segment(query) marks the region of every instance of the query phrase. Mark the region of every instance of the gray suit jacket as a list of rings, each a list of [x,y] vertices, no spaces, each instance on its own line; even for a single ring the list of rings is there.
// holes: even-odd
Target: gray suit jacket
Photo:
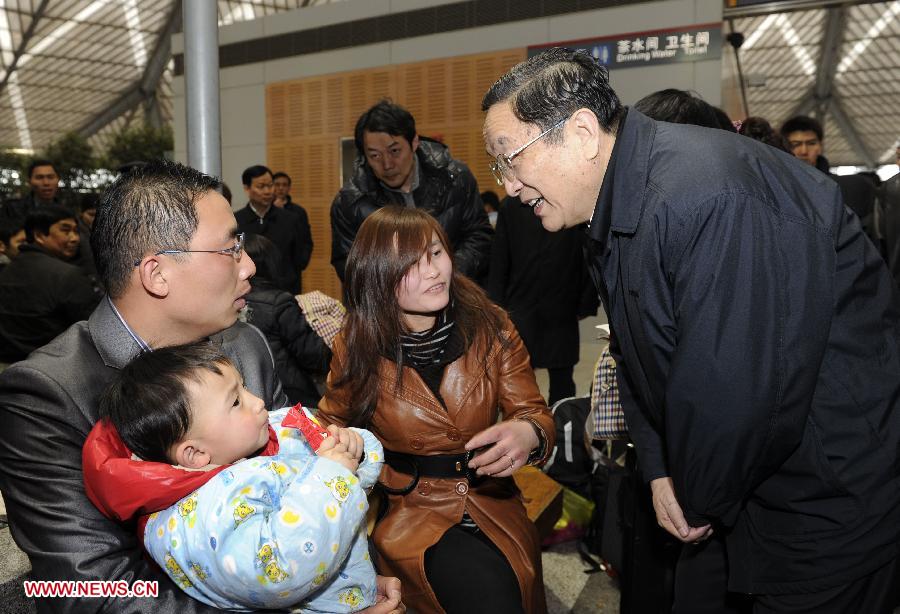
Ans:
[[[25,360],[10,366],[0,377],[0,482],[14,540],[29,555],[34,580],[158,580],[158,598],[58,599],[36,600],[39,611],[89,612],[106,610],[150,613],[209,611],[207,606],[188,597],[163,572],[145,559],[134,526],[124,526],[103,517],[86,497],[82,479],[82,443],[98,418],[98,397],[118,370],[141,351],[105,299],[86,321],[79,322]],[[238,323],[213,337],[240,370],[249,389],[264,400],[269,409],[285,405],[287,400],[275,373],[272,355],[261,332],[248,324]]]

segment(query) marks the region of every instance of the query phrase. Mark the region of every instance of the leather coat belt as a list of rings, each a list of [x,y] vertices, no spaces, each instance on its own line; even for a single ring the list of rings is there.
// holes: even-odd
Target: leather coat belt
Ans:
[[[411,475],[412,479],[408,485],[402,488],[396,489],[379,484],[386,492],[396,495],[405,495],[412,491],[418,483],[420,477],[445,478],[466,478],[471,486],[478,483],[485,477],[476,475],[475,471],[467,466],[472,457],[472,452],[449,455],[430,455],[426,456],[401,453],[384,449],[385,461],[391,468],[400,473]]]

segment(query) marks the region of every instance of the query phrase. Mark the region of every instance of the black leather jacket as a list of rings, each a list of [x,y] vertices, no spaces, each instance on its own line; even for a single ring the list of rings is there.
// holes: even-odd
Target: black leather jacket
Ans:
[[[421,175],[420,185],[413,192],[414,203],[437,219],[447,233],[454,253],[454,264],[457,270],[474,279],[481,279],[487,269],[493,232],[484,209],[476,180],[465,164],[451,157],[447,146],[421,137],[416,153]],[[352,243],[363,221],[377,209],[390,204],[404,204],[399,193],[385,190],[363,159],[356,160],[354,174],[336,196],[331,206],[332,240],[332,263],[339,277],[343,281],[345,264]]]

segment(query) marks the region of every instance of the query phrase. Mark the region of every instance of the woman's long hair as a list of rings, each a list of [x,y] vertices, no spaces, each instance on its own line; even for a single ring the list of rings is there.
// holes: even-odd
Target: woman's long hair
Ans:
[[[380,209],[368,217],[361,226],[348,255],[345,274],[344,303],[348,312],[343,332],[347,348],[347,362],[343,374],[331,384],[336,388],[349,387],[351,426],[365,426],[370,422],[377,402],[379,362],[384,357],[397,362],[398,376],[395,384],[398,390],[402,380],[403,358],[400,343],[400,335],[408,332],[397,297],[398,289],[408,271],[419,262],[423,254],[429,254],[433,235],[437,236],[451,258],[453,254],[445,231],[433,217],[420,209],[389,206]],[[501,313],[491,302],[481,287],[454,269],[450,283],[451,316],[468,350],[476,340],[483,339],[483,355],[478,357],[485,367],[492,337],[505,344],[502,334],[503,321]]]
[[[251,286],[254,280],[264,280],[275,284],[278,280],[278,273],[282,266],[282,261],[279,249],[271,240],[264,236],[251,233],[245,235],[244,250],[254,261],[256,268],[256,273],[251,279]]]

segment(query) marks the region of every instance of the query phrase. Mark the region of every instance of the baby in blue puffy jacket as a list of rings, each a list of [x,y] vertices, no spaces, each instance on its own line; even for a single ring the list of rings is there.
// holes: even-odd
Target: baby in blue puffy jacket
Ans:
[[[332,428],[315,453],[299,430],[280,426],[289,408],[267,413],[261,400],[244,388],[240,375],[226,356],[208,342],[145,352],[126,367],[101,400],[101,415],[109,419],[100,421],[84,446],[86,488],[101,510],[122,507],[153,513],[144,517],[143,543],[151,556],[182,589],[197,599],[215,607],[231,609],[297,609],[307,612],[352,612],[375,604],[375,571],[369,557],[365,528],[368,490],[375,484],[382,466],[382,446],[368,430]],[[111,426],[135,457],[124,460],[95,442],[110,437]]]

